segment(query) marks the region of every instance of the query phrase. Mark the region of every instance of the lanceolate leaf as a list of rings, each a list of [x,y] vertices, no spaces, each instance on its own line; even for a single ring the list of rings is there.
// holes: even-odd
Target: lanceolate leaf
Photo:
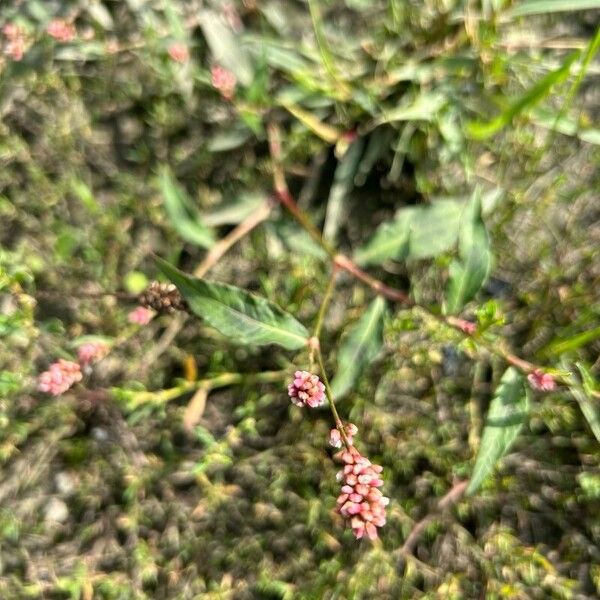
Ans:
[[[259,345],[276,344],[291,350],[301,348],[307,344],[308,332],[305,327],[291,315],[266,299],[231,285],[203,280],[191,277],[180,271],[162,259],[157,259],[159,268],[177,287],[188,303],[190,308],[194,313],[223,334],[238,343]]]
[[[457,242],[461,214],[465,203],[455,200],[440,200],[426,206],[405,208],[398,211],[394,219],[381,225],[367,244],[355,253],[355,259],[361,265],[378,264],[390,259],[399,260],[433,258],[451,249]]]
[[[508,451],[517,437],[527,417],[528,411],[528,390],[523,377],[514,367],[510,367],[505,372],[497,389],[489,409],[473,473],[466,494],[472,494],[476,492],[487,477],[491,474],[497,463]]]
[[[380,225],[373,236],[366,245],[356,251],[354,256],[357,263],[362,265],[379,264],[391,259],[402,260],[406,258],[408,251],[408,240],[410,232],[410,220],[414,210],[411,208],[400,210],[394,220],[385,222]]]
[[[335,398],[340,398],[348,393],[368,364],[372,362],[379,352],[383,343],[383,320],[386,307],[385,300],[378,296],[361,317],[346,338],[339,351],[338,368],[332,383],[332,390]]]
[[[489,240],[486,228],[481,217],[481,204],[479,195],[476,191],[472,200],[463,217],[459,237],[459,260],[455,260],[450,266],[446,310],[450,314],[459,312],[467,302],[475,296],[488,277],[491,265],[491,254]]]
[[[165,209],[174,228],[184,240],[205,248],[211,247],[215,240],[213,232],[202,223],[198,212],[184,190],[173,177],[169,169],[165,168],[160,172],[160,186],[164,201]]]
[[[580,385],[573,376],[569,386],[571,392],[579,404],[582,412],[588,423],[596,439],[600,442],[600,407],[598,401],[593,399],[592,392],[597,389],[597,385],[592,374],[586,366],[582,363],[576,363],[581,375],[584,385]]]
[[[323,233],[324,239],[334,242],[340,223],[344,221],[347,215],[348,207],[347,209],[348,198],[354,186],[354,177],[358,167],[358,163],[362,154],[364,146],[364,138],[357,138],[350,146],[338,165],[335,172],[333,185],[331,187],[328,199],[326,215]]]
[[[569,76],[572,65],[581,54],[578,50],[567,57],[559,68],[549,73],[513,102],[499,115],[495,118],[486,122],[472,122],[467,125],[467,132],[473,139],[486,139],[492,136],[501,130],[511,122],[513,118],[531,109],[549,94],[553,86],[563,81]]]
[[[454,247],[458,236],[461,215],[465,206],[464,202],[453,200],[439,200],[427,206],[421,207],[414,212],[411,222],[408,253],[407,258],[416,260],[436,257]]]

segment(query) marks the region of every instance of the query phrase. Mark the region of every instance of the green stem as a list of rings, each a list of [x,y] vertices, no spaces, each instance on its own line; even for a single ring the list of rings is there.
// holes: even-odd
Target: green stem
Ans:
[[[319,338],[322,329],[325,316],[333,295],[335,287],[337,274],[337,269],[335,265],[333,265],[329,281],[322,300],[313,334],[314,337]]]
[[[333,397],[333,395],[324,366],[321,351],[318,345],[315,349],[315,353],[317,358],[317,362],[319,366],[329,406],[336,426],[348,451],[351,451],[351,445],[346,434],[342,421],[337,411]]]
[[[165,403],[175,399],[186,393],[205,387],[208,391],[242,383],[267,383],[280,381],[286,378],[289,374],[285,371],[267,371],[254,374],[230,373],[223,373],[213,377],[185,383],[181,385],[156,392],[141,392],[135,396],[135,404],[139,405],[146,402]]]

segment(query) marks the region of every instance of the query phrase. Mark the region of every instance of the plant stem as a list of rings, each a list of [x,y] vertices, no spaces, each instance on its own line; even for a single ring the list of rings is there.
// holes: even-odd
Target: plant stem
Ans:
[[[227,251],[259,224],[268,218],[271,212],[271,202],[267,200],[240,223],[229,233],[215,244],[209,251],[203,261],[198,265],[194,271],[195,276],[201,278],[211,269],[212,269]]]
[[[337,274],[337,269],[334,264],[331,273],[325,293],[322,300],[318,314],[316,324],[312,335],[319,339],[326,313],[332,298],[335,287]]]
[[[350,451],[352,446],[349,441],[345,431],[343,423],[337,411],[334,400],[333,395],[325,369],[321,352],[320,347],[318,344],[315,348],[315,352],[320,370],[329,406],[336,426],[348,451]]]

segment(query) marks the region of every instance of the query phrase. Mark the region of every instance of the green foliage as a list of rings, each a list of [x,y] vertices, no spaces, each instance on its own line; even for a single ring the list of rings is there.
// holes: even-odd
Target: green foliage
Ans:
[[[3,474],[0,489],[0,598],[298,598],[565,598],[598,596],[598,395],[597,208],[599,131],[596,122],[599,35],[592,2],[537,1],[464,3],[345,0],[303,3],[135,0],[58,3],[25,0],[0,3],[0,24],[13,22],[23,28],[24,58],[13,61],[5,32],[0,35],[0,464]],[[326,441],[332,422],[327,411],[301,411],[289,404],[284,385],[295,368],[310,369],[313,348],[305,343],[317,319],[335,253],[349,254],[365,268],[362,281],[340,267],[319,336],[343,419],[358,424],[358,450],[383,466],[389,521],[376,545],[356,541],[332,509],[339,489]],[[196,280],[166,265],[207,327],[198,327],[196,316],[157,314],[146,327],[128,323],[138,293],[159,271],[151,257],[157,253],[190,274],[268,205],[269,217],[230,247],[208,276],[226,284]],[[85,366],[83,381],[61,397],[38,393],[36,377],[58,358],[73,360],[83,342],[103,342],[111,348],[104,360]],[[528,385],[518,376],[495,392],[489,384],[511,353],[551,374],[559,385],[550,393],[537,392],[526,416],[522,394],[511,405],[509,392]],[[277,203],[272,189],[275,167],[281,167],[292,197],[334,248],[323,247]],[[470,494],[439,514],[435,509],[455,484],[465,484],[474,463],[474,484],[484,477],[485,494]],[[233,72],[238,85],[230,98],[213,86],[211,69],[217,65]],[[73,21],[77,35],[70,41],[53,40],[45,29],[56,16]],[[193,425],[186,418],[206,381],[213,382]],[[385,287],[411,291],[409,304],[380,298]],[[278,127],[280,157],[271,157],[266,132]],[[466,336],[443,313],[451,307],[463,317]],[[174,60],[169,53],[176,42],[189,51],[189,60]],[[481,189],[481,214],[468,199]],[[489,477],[503,453],[501,476]],[[518,445],[509,446],[521,422]]]
[[[301,348],[307,344],[308,330],[291,315],[266,299],[249,293],[235,286],[189,277],[163,260],[157,259],[160,269],[178,288],[195,314],[235,342],[245,344],[277,344],[289,350]]]
[[[528,394],[523,376],[513,367],[509,367],[503,375],[499,386],[490,405],[474,467],[467,490],[467,494],[475,493],[488,476],[492,473],[497,463],[511,448],[526,420],[529,408]]]
[[[488,278],[492,261],[489,237],[481,216],[481,203],[479,193],[475,192],[469,205],[463,215],[460,228],[458,250],[459,257],[450,264],[446,304],[446,311],[451,314],[459,312],[467,302],[473,298]]]
[[[383,346],[383,323],[387,304],[383,298],[377,296],[371,303],[357,322],[348,333],[346,338],[342,341],[338,353],[338,365],[331,385],[335,398],[342,398],[351,390],[365,369],[375,358]]]
[[[175,229],[183,239],[204,248],[208,248],[214,244],[214,235],[210,229],[202,223],[201,215],[195,207],[183,188],[176,182],[168,168],[162,168],[159,178],[166,211]]]

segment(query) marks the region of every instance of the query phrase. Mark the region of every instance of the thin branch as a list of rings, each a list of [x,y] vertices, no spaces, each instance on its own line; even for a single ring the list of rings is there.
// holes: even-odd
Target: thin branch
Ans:
[[[433,519],[446,511],[460,500],[464,494],[468,485],[469,480],[457,482],[437,503],[435,509],[415,524],[405,541],[400,551],[404,555],[412,554],[421,536],[426,528]]]
[[[229,250],[233,246],[257,226],[264,221],[270,216],[272,208],[272,202],[268,200],[263,203],[252,213],[240,223],[229,233],[215,244],[209,251],[204,259],[197,267],[194,271],[195,276],[201,278],[217,264],[218,262]]]
[[[348,438],[342,421],[337,411],[334,400],[333,395],[324,365],[318,339],[314,349],[325,389],[326,395],[330,409],[332,413],[335,424],[348,451],[351,451],[352,444],[350,442]]]

